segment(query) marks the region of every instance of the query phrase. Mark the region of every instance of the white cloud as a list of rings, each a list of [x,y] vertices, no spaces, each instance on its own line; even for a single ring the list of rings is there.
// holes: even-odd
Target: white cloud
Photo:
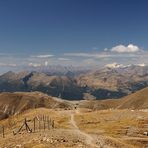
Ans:
[[[44,65],[45,63],[45,66],[48,66],[48,61],[45,61]]]
[[[78,64],[84,65],[86,66],[91,65],[93,66],[98,64],[99,65],[105,65],[109,63],[113,63],[115,61],[118,63],[122,64],[120,65],[115,65],[117,64],[111,65],[106,65],[109,66],[120,66],[126,64],[124,65],[133,64],[137,64],[137,60],[139,63],[143,63],[148,64],[148,51],[146,50],[144,50],[135,45],[131,44],[130,44],[126,46],[122,45],[120,45],[110,48],[112,49],[106,48],[103,52],[99,52],[99,51],[95,53],[83,52],[77,53],[79,52],[73,53],[65,53],[64,55],[68,57],[72,57],[72,61],[74,59],[77,63]]]
[[[42,65],[38,63],[29,63],[28,66],[33,67],[40,67]]]
[[[73,57],[88,58],[100,59],[111,58],[117,58],[132,57],[137,57],[141,55],[142,54],[134,53],[124,53],[114,52],[106,51],[108,52],[93,53],[66,53],[63,55]]]
[[[47,58],[54,57],[54,55],[48,54],[46,55],[40,55],[32,56],[30,57],[37,58]]]
[[[66,53],[63,55],[68,56],[77,57],[90,58],[105,58],[110,57],[110,55],[105,53]]]
[[[58,58],[58,60],[63,61],[69,61],[71,59],[65,58]]]
[[[104,51],[107,52],[108,50],[108,48],[105,48]]]
[[[0,53],[0,68],[3,69],[20,69],[26,67],[24,66],[33,67],[42,67],[53,65],[64,65],[70,66],[68,65],[79,66],[87,66],[85,67],[98,65],[100,66],[115,62],[125,65],[132,64],[136,64],[143,63],[148,64],[148,52],[147,50],[143,50],[137,46],[132,44],[128,45],[129,46],[119,45],[111,48],[107,48],[103,51],[98,50],[98,52],[91,50],[87,52],[83,52],[67,53],[55,55],[50,54],[46,53],[42,54],[36,53],[36,54],[32,56],[26,55],[27,56],[17,55],[9,55],[5,54],[5,55]],[[117,66],[119,65],[113,64],[110,65],[106,65],[109,66]]]
[[[96,65],[97,61],[95,59],[90,58],[82,60],[81,66],[82,65],[88,65],[86,66],[91,65]]]
[[[112,50],[109,50],[113,52],[124,53],[133,53],[138,52],[143,50],[141,49],[137,46],[132,44],[127,45],[129,46],[119,45],[118,45],[110,49]]]
[[[7,63],[0,63],[0,67],[16,67],[18,65],[11,63],[13,64]]]

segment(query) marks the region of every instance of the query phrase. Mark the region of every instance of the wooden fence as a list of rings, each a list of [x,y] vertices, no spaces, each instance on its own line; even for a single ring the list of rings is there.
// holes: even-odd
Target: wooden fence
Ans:
[[[39,116],[35,116],[33,119],[29,119],[25,118],[24,119],[21,123],[21,125],[16,127],[17,128],[13,128],[9,129],[9,132],[6,132],[7,129],[8,131],[8,127],[4,126],[5,125],[0,126],[0,131],[1,137],[5,138],[8,133],[10,134],[12,131],[13,135],[24,133],[24,132],[31,133],[39,132],[43,130],[46,131],[44,130],[49,130],[55,128],[54,120],[52,120],[49,116],[43,115],[37,115]]]

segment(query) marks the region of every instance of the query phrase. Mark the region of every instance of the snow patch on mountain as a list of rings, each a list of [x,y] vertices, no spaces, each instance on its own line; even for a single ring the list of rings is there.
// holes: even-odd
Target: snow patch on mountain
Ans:
[[[115,62],[113,63],[112,63],[105,65],[105,67],[110,68],[125,68],[133,66],[138,66],[143,67],[147,66],[147,65],[143,63],[139,64],[129,64],[127,65],[119,64]]]
[[[116,68],[125,67],[123,66],[125,65],[116,63],[113,63],[105,65],[105,67],[110,68]]]

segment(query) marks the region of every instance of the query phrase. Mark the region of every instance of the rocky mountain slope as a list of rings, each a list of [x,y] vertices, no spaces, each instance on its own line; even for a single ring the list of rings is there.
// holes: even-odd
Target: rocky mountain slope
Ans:
[[[118,98],[136,91],[146,87],[147,85],[148,87],[148,66],[140,66],[130,65],[132,66],[113,68],[105,68],[97,71],[82,75],[77,78],[77,82],[79,86],[87,88],[87,91],[91,94],[95,96],[99,99],[112,98]]]
[[[49,95],[66,99],[79,99],[83,98],[82,88],[78,86],[75,80],[69,77],[65,76],[50,76],[44,73],[33,72],[29,73],[30,72],[25,72],[15,73],[10,71],[0,76],[0,91],[3,92],[8,92],[25,91],[23,92],[39,91],[45,93]]]

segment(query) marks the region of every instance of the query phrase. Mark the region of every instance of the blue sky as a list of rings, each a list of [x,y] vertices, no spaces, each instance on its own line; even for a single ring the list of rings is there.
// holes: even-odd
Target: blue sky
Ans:
[[[141,56],[146,55],[148,47],[147,41],[148,37],[148,0],[20,0],[1,0],[0,3],[0,68],[6,70],[11,67],[35,64],[42,65],[43,63],[48,66],[47,62],[51,64],[70,64],[77,65],[81,61],[85,66],[85,61],[89,61],[92,65],[102,63],[120,62],[121,63],[133,63],[136,61],[130,58],[126,59],[125,57],[129,54],[128,45],[131,44],[135,47],[136,46],[138,50],[130,52],[130,54]],[[125,47],[125,52],[112,51],[113,48],[120,47],[121,44]],[[97,59],[95,54],[102,55],[117,55],[110,57],[110,60],[102,56]],[[139,62],[148,62],[146,58],[139,59]]]

